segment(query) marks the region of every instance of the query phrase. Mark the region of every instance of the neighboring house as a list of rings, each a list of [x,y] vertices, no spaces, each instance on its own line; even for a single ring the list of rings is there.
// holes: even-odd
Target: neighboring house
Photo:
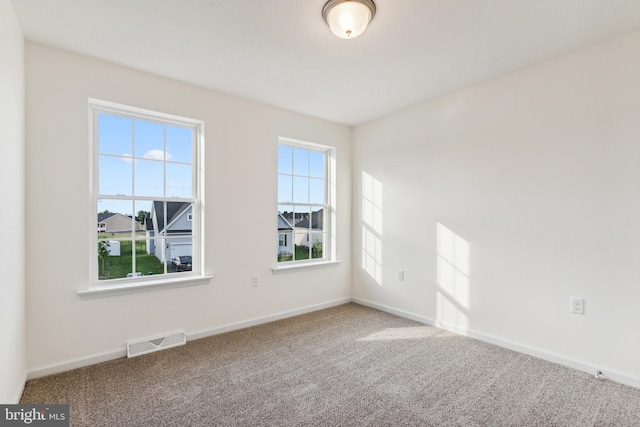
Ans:
[[[311,217],[311,222],[308,217],[296,223],[295,245],[298,246],[311,247],[317,242],[323,242],[324,238],[323,228],[324,230],[324,221],[323,208],[315,212],[312,212]],[[304,229],[310,230],[306,233],[298,233]]]
[[[193,252],[192,245],[192,217],[193,213],[192,204],[188,202],[167,202],[166,217],[165,219],[164,203],[160,201],[154,201],[152,204],[151,217],[147,218],[145,226],[147,242],[147,253],[153,254],[162,262],[166,262],[178,256],[187,255],[192,256]]]
[[[98,213],[97,220],[98,232],[112,233],[119,232],[132,232],[132,218],[119,213]],[[137,226],[138,222],[133,222]]]
[[[291,224],[282,213],[278,213],[278,256],[285,256],[293,254],[293,228]]]
[[[284,213],[279,213],[287,222],[293,226],[294,226],[299,222],[305,219],[305,214],[301,212],[297,212],[294,219],[294,213],[292,212],[282,212]]]
[[[155,240],[152,239],[155,235],[152,217],[149,217],[145,219],[146,242],[146,250],[147,254],[155,254]]]

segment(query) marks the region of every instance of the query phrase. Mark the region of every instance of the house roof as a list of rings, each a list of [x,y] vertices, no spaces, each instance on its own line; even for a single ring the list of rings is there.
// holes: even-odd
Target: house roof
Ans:
[[[111,217],[115,215],[117,213],[109,212],[107,213],[98,213],[97,216],[97,220],[98,222],[102,222]]]
[[[279,231],[284,230],[292,230],[293,228],[289,221],[285,218],[282,213],[278,213],[278,229]]]
[[[291,224],[295,224],[297,223],[305,218],[304,213],[300,212],[296,212],[295,215],[295,221],[294,218],[294,212],[287,212],[289,211],[280,213],[287,221],[287,222]]]
[[[153,206],[156,216],[159,230],[165,230],[166,224],[170,224],[174,221],[181,215],[191,206],[191,202],[167,202],[167,220],[165,224],[164,210],[162,201],[154,201]]]
[[[323,216],[323,208],[315,212],[312,212],[311,217],[311,227],[309,227],[309,219],[307,218],[300,221],[296,224],[296,228],[300,228],[323,229],[323,223],[324,225]]]

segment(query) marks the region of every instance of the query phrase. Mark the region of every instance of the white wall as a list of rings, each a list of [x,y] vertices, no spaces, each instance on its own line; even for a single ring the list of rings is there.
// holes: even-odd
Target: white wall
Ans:
[[[27,43],[26,56],[27,152],[27,246],[29,255],[27,268],[28,366],[30,371],[40,374],[98,359],[123,353],[126,341],[184,328],[189,334],[350,297],[350,264],[351,128],[338,125],[73,54]],[[88,300],[81,300],[76,292],[89,287],[89,264],[90,233],[95,231],[95,218],[91,217],[89,185],[88,97],[204,120],[206,124],[206,258],[205,273],[215,275],[211,285],[178,288]],[[277,256],[276,201],[278,136],[337,146],[338,166],[338,220],[339,258],[344,260],[338,267],[276,275],[271,272]],[[251,287],[251,276],[254,272],[261,276],[261,286]],[[74,217],[76,226],[71,229],[55,225],[68,223]]]
[[[353,293],[356,298],[479,337],[589,370],[599,368],[612,377],[640,386],[640,309],[640,54],[640,31],[506,76],[354,128]],[[375,184],[367,197],[379,207],[378,222],[363,208],[363,180]],[[569,313],[569,296],[585,297],[585,316]],[[366,234],[369,256],[363,269],[363,229]],[[397,269],[405,269],[405,281],[396,280]],[[438,249],[437,224],[441,224],[441,245]]]
[[[0,403],[17,403],[23,388],[26,373],[25,356],[25,207],[25,169],[24,165],[25,147],[24,124],[24,43],[22,33],[10,0],[0,0],[0,175],[0,197],[2,208],[0,212],[0,224],[3,224],[2,241],[0,245],[0,257],[3,267],[0,303],[0,334],[2,341],[0,348]]]

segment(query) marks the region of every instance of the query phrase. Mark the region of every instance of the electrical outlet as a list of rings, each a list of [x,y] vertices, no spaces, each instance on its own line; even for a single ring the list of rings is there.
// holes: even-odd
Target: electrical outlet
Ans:
[[[252,277],[252,281],[251,279],[252,286],[259,286],[259,275],[257,274],[253,274]]]
[[[570,297],[570,312],[576,314],[584,314],[584,298],[574,297]]]
[[[404,271],[403,269],[399,269],[397,272],[397,279],[400,281],[404,281]]]

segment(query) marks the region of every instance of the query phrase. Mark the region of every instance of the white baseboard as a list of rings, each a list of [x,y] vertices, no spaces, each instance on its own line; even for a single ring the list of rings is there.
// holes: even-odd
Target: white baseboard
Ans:
[[[351,298],[347,297],[336,300],[279,313],[236,323],[230,324],[193,333],[187,333],[187,341],[202,338],[275,321],[323,309],[345,304],[351,302]],[[71,359],[61,362],[29,369],[26,376],[27,380],[41,377],[112,360],[126,357],[126,348],[123,342],[123,348],[102,353]]]
[[[91,365],[100,363],[120,358],[126,357],[126,350],[123,345],[122,349],[105,352],[77,358],[71,359],[65,361],[38,367],[28,370],[27,377],[28,380],[58,373]]]
[[[352,302],[432,326],[447,330],[466,336],[555,363],[592,374],[599,370],[604,373],[604,377],[616,382],[640,388],[640,378],[618,370],[580,360],[532,347],[519,343],[475,331],[464,329],[420,315],[360,298],[351,298],[347,297],[336,300],[287,311],[187,334],[187,340],[197,339],[267,323]],[[18,402],[22,394],[27,380],[54,374],[119,358],[126,357],[126,348],[72,359],[58,363],[38,367],[28,370],[22,383],[17,389],[14,401]]]
[[[187,340],[191,340],[203,338],[249,327],[267,323],[316,311],[340,305],[346,304],[352,301],[352,298],[348,297],[336,300],[314,305],[304,307],[275,314],[236,323],[221,326],[192,333],[187,334]]]
[[[22,376],[22,378],[17,387],[12,403],[17,404],[19,404],[21,398],[26,384],[27,378],[27,371],[25,370]]]
[[[495,345],[565,366],[594,375],[598,369],[603,372],[603,377],[613,381],[634,387],[640,388],[640,377],[603,366],[533,347],[520,343],[471,330],[461,328],[420,315],[359,298],[352,298],[352,302],[369,307],[415,321],[449,331]]]
[[[399,316],[407,319],[412,320],[432,326],[436,326],[433,320],[427,317],[391,307],[373,302],[368,300],[353,297],[355,298],[350,299],[355,303],[372,308],[385,312]]]

